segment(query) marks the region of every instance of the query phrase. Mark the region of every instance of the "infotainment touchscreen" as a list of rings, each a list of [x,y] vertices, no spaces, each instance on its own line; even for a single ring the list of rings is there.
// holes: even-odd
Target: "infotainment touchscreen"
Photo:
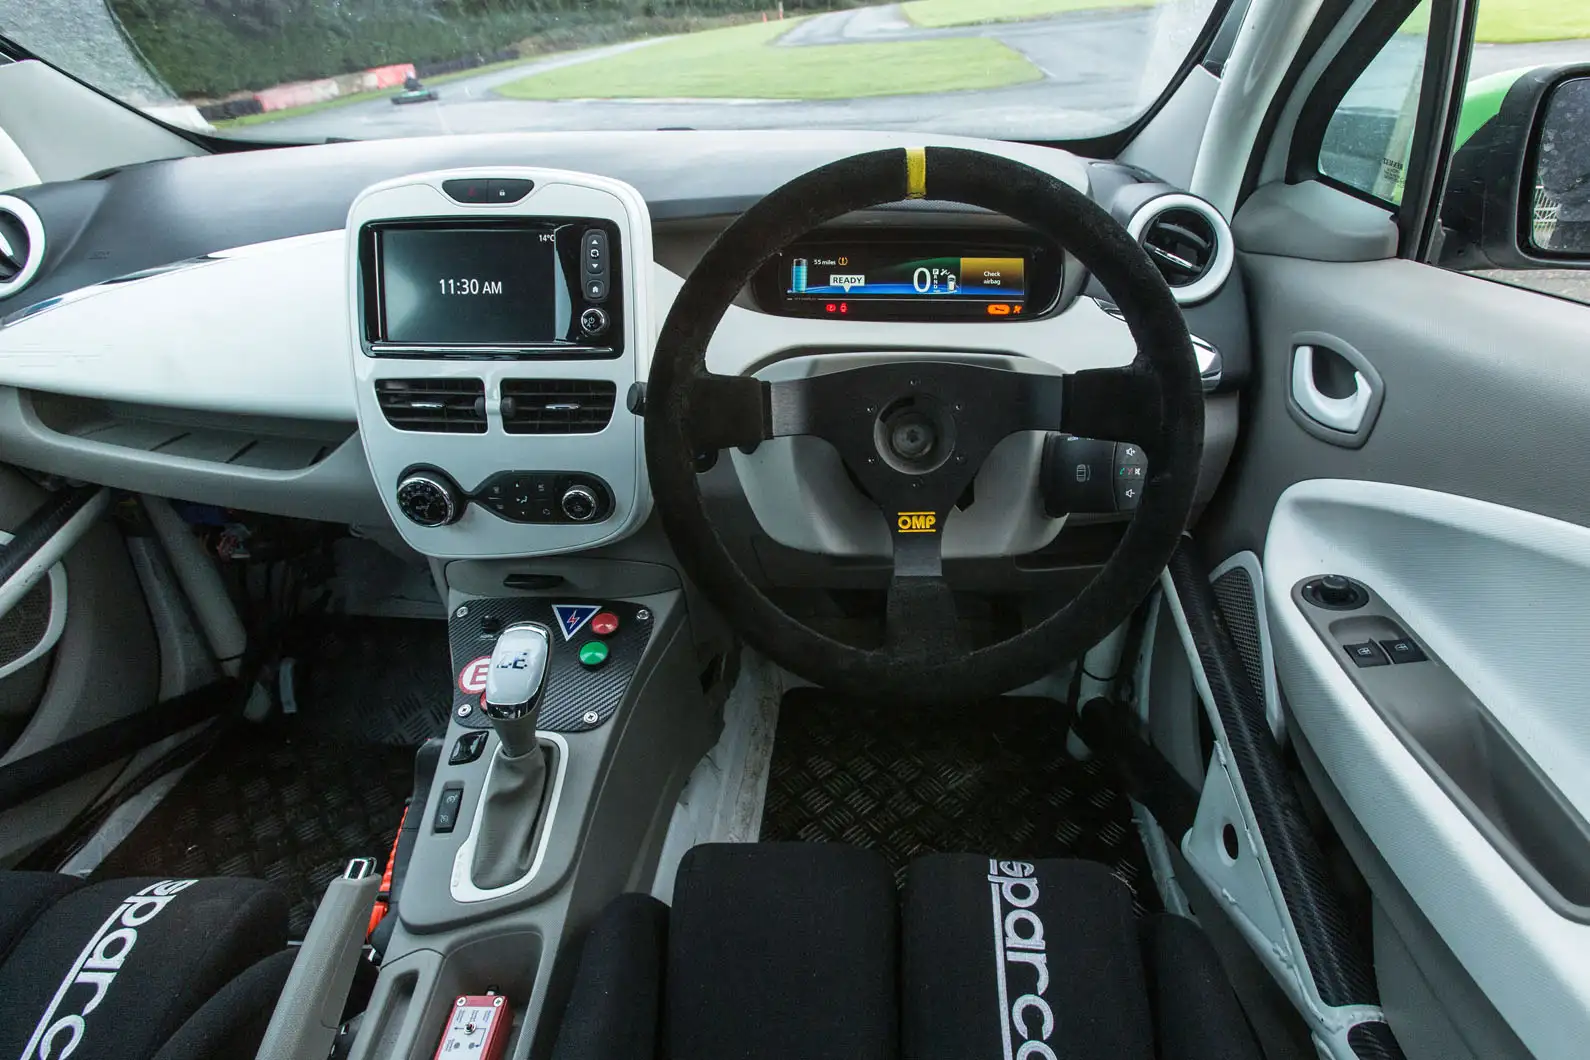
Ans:
[[[517,345],[552,342],[568,333],[572,300],[559,262],[556,231],[551,225],[500,227],[474,225],[451,227],[390,227],[379,233],[379,279],[382,340],[392,344]]]

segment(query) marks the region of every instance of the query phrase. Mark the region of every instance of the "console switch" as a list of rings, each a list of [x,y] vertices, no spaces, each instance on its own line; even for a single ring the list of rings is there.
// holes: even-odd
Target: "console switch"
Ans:
[[[577,523],[598,522],[608,517],[612,509],[611,494],[595,476],[574,472],[510,472],[499,472],[487,480],[471,498],[501,518],[518,523]]]
[[[433,832],[443,834],[452,832],[456,826],[463,800],[463,782],[450,782],[445,784],[439,796],[433,820]]]
[[[449,765],[465,764],[476,761],[482,754],[488,735],[485,730],[477,730],[461,735],[455,743],[448,759]]]
[[[514,178],[493,178],[488,183],[488,198],[491,203],[504,204],[516,202],[524,198],[533,188],[533,183],[530,179]]]
[[[471,205],[483,205],[492,201],[491,188],[492,181],[480,178],[457,178],[443,181],[442,188],[446,195],[458,202]]]

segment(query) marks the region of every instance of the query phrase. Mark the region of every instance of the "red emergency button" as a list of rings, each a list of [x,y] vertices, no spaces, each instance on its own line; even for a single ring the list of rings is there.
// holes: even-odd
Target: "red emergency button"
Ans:
[[[616,632],[619,626],[619,619],[616,614],[608,611],[602,611],[593,617],[591,621],[591,628],[594,633],[600,636],[607,636]]]

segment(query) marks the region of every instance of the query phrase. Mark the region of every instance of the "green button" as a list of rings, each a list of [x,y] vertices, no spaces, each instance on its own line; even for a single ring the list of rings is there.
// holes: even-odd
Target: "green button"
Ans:
[[[607,661],[609,650],[607,644],[600,641],[589,641],[579,649],[579,658],[581,663],[587,667],[594,668],[602,665]]]

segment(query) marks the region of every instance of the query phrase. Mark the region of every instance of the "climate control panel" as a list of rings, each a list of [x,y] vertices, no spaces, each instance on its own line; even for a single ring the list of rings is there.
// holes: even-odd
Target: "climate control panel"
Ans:
[[[411,523],[428,528],[447,526],[461,520],[468,505],[475,504],[509,522],[528,524],[593,524],[608,519],[614,508],[611,490],[601,478],[593,474],[571,471],[504,471],[491,475],[472,492],[465,492],[450,476],[437,468],[415,467],[405,472],[398,484],[396,495],[397,508]]]

